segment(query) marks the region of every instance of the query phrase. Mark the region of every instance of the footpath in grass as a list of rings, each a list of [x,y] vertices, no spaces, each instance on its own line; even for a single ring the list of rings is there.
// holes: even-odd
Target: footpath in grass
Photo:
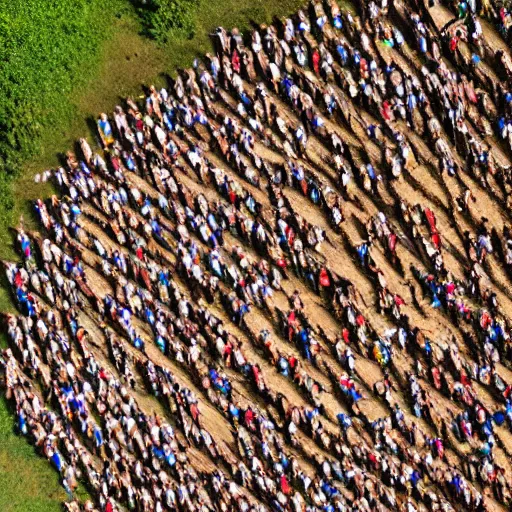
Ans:
[[[78,138],[85,136],[95,145],[95,136],[91,128],[99,113],[103,111],[109,112],[127,95],[136,96],[142,93],[142,85],[166,85],[166,76],[173,75],[176,69],[190,66],[193,60],[211,50],[208,34],[216,27],[221,25],[229,29],[237,25],[242,31],[249,29],[251,22],[268,23],[275,16],[287,15],[297,10],[304,2],[297,0],[201,0],[194,13],[194,36],[189,39],[170,38],[162,45],[143,36],[141,23],[130,0],[76,1],[75,8],[83,8],[89,15],[94,6],[103,5],[102,40],[97,58],[86,59],[82,68],[74,73],[72,85],[62,76],[64,86],[57,105],[65,114],[56,116],[60,122],[44,126],[35,156],[20,163],[21,172],[13,184],[12,205],[0,217],[0,259],[14,259],[11,228],[18,225],[20,216],[28,229],[37,227],[33,214],[33,201],[40,197],[48,197],[52,192],[51,184],[34,183],[34,175],[59,165],[59,156],[72,148]],[[14,433],[14,417],[3,396],[0,400],[0,512],[53,512],[61,509],[61,502],[67,498],[58,481],[58,475],[44,458],[37,456],[27,441]],[[13,311],[12,302],[5,286],[3,271],[0,280],[0,311]],[[6,0],[0,0],[0,33],[10,28],[10,19],[1,10]],[[67,0],[56,0],[53,4],[57,15],[59,7],[68,4]],[[46,4],[35,0],[29,0],[27,9]],[[96,52],[96,47],[89,41],[91,53]],[[26,36],[30,37],[30,26],[26,25]],[[75,38],[71,44],[80,45],[80,40]],[[35,23],[32,30],[40,30]]]

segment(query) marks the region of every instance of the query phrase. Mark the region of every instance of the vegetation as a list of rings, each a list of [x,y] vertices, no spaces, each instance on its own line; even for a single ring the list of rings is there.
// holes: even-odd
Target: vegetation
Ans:
[[[35,455],[32,447],[23,439],[14,434],[13,430],[14,420],[4,398],[0,398],[0,511],[5,512],[56,512],[61,510],[59,503],[65,499],[66,495],[64,491],[58,484],[58,474],[50,468],[48,462],[44,459]]]
[[[3,215],[13,206],[11,187],[12,179],[20,174],[22,162],[36,153],[41,147],[42,136],[49,127],[56,124],[69,123],[74,113],[68,98],[77,85],[84,82],[99,58],[102,41],[106,39],[109,29],[107,12],[116,4],[116,0],[62,0],[50,2],[39,0],[0,0],[0,210]]]
[[[194,12],[199,4],[199,0],[138,0],[138,12],[143,25],[143,33],[154,39],[160,43],[164,43],[177,36],[193,37],[195,30],[195,19]]]

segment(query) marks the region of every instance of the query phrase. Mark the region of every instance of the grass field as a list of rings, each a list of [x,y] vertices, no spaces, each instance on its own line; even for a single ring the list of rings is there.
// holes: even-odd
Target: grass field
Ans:
[[[65,493],[59,485],[57,473],[52,471],[45,460],[34,455],[32,448],[25,440],[18,438],[11,433],[12,427],[12,419],[3,400],[0,406],[0,509],[5,512],[50,512],[60,510],[59,504],[65,497]]]
[[[10,214],[0,220],[0,257],[5,260],[14,258],[11,227],[17,225],[21,216],[26,227],[35,227],[32,212],[32,201],[37,198],[50,196],[52,190],[50,184],[34,184],[34,174],[58,165],[59,155],[70,149],[79,137],[86,136],[93,142],[94,136],[90,129],[91,123],[101,111],[110,111],[124,96],[141,94],[141,84],[165,84],[166,76],[171,75],[176,68],[189,66],[194,58],[203,54],[210,49],[208,34],[217,26],[248,28],[251,21],[268,22],[276,15],[284,15],[293,12],[304,2],[300,0],[282,0],[275,2],[268,0],[203,0],[195,16],[196,35],[190,40],[173,40],[160,47],[152,41],[140,35],[140,24],[129,0],[116,0],[119,6],[110,14],[112,29],[108,38],[102,45],[100,63],[82,87],[61,100],[72,104],[74,114],[67,125],[61,125],[45,132],[39,153],[31,161],[25,162],[22,175],[14,184],[14,206]],[[57,475],[43,458],[38,457],[28,443],[14,433],[12,413],[2,397],[0,403],[0,512],[51,512],[59,510],[65,494],[59,484]],[[12,310],[12,303],[3,285],[0,289],[0,311]]]

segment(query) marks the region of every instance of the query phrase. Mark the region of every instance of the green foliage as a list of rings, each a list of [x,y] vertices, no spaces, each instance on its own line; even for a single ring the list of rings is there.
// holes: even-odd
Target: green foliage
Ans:
[[[40,148],[41,136],[49,127],[69,122],[74,112],[69,97],[74,87],[84,81],[99,56],[100,43],[107,35],[105,10],[113,0],[0,0],[0,211],[2,215],[12,206],[11,179],[20,174],[22,162],[36,153]]]
[[[48,463],[44,458],[35,456],[33,447],[23,438],[15,434],[13,428],[15,421],[11,410],[4,397],[0,397],[0,441],[1,445],[0,456],[0,511],[5,512],[59,512],[63,508],[58,504],[66,499],[66,494],[59,485],[57,472],[50,469]]]
[[[181,37],[192,38],[195,33],[195,12],[200,0],[138,0],[137,2],[139,15],[143,25],[143,33],[161,43],[166,43],[173,37]]]

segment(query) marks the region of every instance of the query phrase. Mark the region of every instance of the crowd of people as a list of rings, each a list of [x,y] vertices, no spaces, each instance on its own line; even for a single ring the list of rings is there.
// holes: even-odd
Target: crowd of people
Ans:
[[[0,356],[6,392],[16,415],[16,428],[56,470],[69,498],[64,507],[71,511],[325,511],[489,511],[512,506],[512,328],[507,280],[512,280],[512,231],[510,227],[512,132],[510,51],[499,42],[508,41],[509,11],[491,0],[426,4],[421,0],[361,3],[356,10],[341,10],[334,0],[315,1],[289,18],[256,28],[248,37],[219,28],[212,34],[213,52],[187,70],[180,70],[167,88],[149,87],[141,104],[129,99],[111,114],[98,116],[99,150],[83,139],[51,175],[61,193],[35,205],[42,232],[18,229],[15,243],[21,262],[4,262],[18,314],[4,316],[10,345]],[[78,499],[78,485],[86,487],[90,499]]]

